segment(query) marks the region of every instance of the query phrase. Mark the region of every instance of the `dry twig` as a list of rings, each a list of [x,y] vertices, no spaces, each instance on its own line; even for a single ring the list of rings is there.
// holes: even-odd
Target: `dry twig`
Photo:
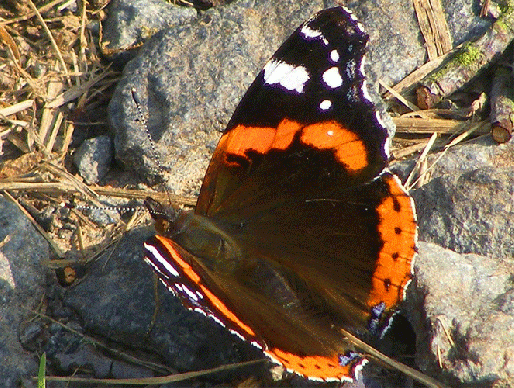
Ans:
[[[490,100],[491,104],[491,112],[492,134],[493,138],[499,143],[504,143],[509,141],[512,136],[514,121],[514,81],[512,71],[500,67],[496,72],[494,77]]]
[[[504,12],[494,23],[490,29],[480,38],[474,42],[469,42],[465,44],[439,68],[424,79],[421,86],[427,89],[430,93],[438,98],[444,97],[454,92],[475,77],[479,72],[502,54],[514,37],[514,5],[512,0],[509,0],[509,7],[504,7]]]
[[[425,45],[429,60],[433,60],[447,53],[452,49],[452,42],[445,15],[440,0],[413,0],[413,2],[421,32],[425,40]]]

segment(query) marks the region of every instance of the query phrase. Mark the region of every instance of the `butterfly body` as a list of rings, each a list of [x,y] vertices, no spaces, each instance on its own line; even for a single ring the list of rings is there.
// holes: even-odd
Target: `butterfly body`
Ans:
[[[161,205],[150,201],[149,208],[161,227],[156,235],[146,243],[146,259],[155,269],[163,282],[189,308],[210,317],[237,335],[249,341],[288,369],[314,379],[350,380],[363,360],[341,334],[341,328],[354,333],[378,332],[383,327],[402,298],[404,290],[411,277],[411,265],[415,250],[416,225],[412,201],[395,176],[386,170],[388,133],[366,91],[363,59],[367,37],[353,17],[341,6],[321,12],[298,28],[261,71],[236,110],[215,151],[205,177],[195,211],[171,217]]]

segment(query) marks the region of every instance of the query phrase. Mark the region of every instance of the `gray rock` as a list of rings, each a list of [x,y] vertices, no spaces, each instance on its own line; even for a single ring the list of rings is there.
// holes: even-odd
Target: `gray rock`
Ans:
[[[7,388],[19,387],[20,379],[37,375],[38,362],[34,355],[22,348],[18,336],[19,326],[31,315],[29,309],[36,309],[40,302],[43,294],[47,271],[42,263],[49,258],[48,244],[41,235],[37,233],[24,214],[10,201],[0,198],[0,361],[0,386]]]
[[[125,61],[133,57],[138,52],[133,48],[148,40],[151,36],[160,30],[185,23],[197,17],[197,13],[195,9],[191,7],[184,7],[178,6],[169,2],[158,0],[114,0],[109,3],[108,12],[108,16],[103,25],[103,43],[108,54],[111,53],[111,58],[115,58],[119,61]]]
[[[426,59],[426,54],[420,34],[419,27],[414,11],[412,1],[396,1],[393,7],[391,2],[383,0],[358,0],[349,2],[345,5],[353,11],[370,36],[368,47],[368,52],[367,62],[373,76],[380,79],[389,85],[395,84],[424,63]]]
[[[454,47],[466,41],[475,39],[483,34],[492,24],[492,20],[489,18],[483,18],[479,16],[480,11],[477,3],[466,1],[442,0],[441,2],[445,11],[448,25],[452,38]]]
[[[442,153],[435,153],[428,156],[427,165],[431,167],[428,173],[428,180],[447,175],[457,175],[477,169],[485,167],[505,167],[514,166],[511,160],[511,155],[514,151],[514,146],[507,143],[499,145],[493,140],[491,136],[485,136],[469,142],[455,146]]]
[[[419,254],[414,266],[415,279],[408,289],[407,309],[417,335],[417,363],[422,369],[454,383],[458,381],[465,384],[475,383],[479,386],[488,386],[497,380],[508,382],[514,371],[514,360],[511,356],[514,352],[514,296],[511,280],[514,266],[500,261],[493,257],[470,254],[462,255],[430,243],[419,243]],[[446,373],[441,374],[439,362]]]
[[[117,209],[109,209],[100,207],[99,209],[91,208],[87,213],[88,217],[94,222],[99,225],[106,226],[104,225],[118,224],[121,218],[120,213]]]
[[[110,357],[102,352],[91,344],[87,343],[79,338],[76,345],[72,347],[73,342],[66,340],[73,335],[63,330],[64,333],[58,338],[54,338],[61,348],[56,350],[55,354],[53,354],[52,360],[62,373],[71,374],[76,373],[77,370],[85,370],[90,371],[90,374],[96,378],[104,378],[119,379],[153,377],[153,373],[151,370],[133,365]]]
[[[106,175],[110,168],[113,158],[113,150],[111,138],[107,136],[100,136],[95,138],[91,138],[84,141],[77,150],[74,155],[74,162],[79,171],[80,174],[88,184],[96,183],[102,179]]]
[[[510,167],[499,168],[491,167],[484,167],[459,174],[449,174],[436,178],[412,193],[417,205],[419,228],[419,237],[421,241],[433,242],[460,253],[472,253],[494,257],[498,260],[504,260],[514,263],[514,242],[511,237],[514,233],[512,210],[514,183],[514,169]]]
[[[421,368],[441,378],[448,378],[450,382],[471,383],[490,385],[494,380],[507,384],[514,371],[514,363],[510,360],[514,347],[512,295],[511,277],[514,269],[513,251],[512,200],[514,196],[514,175],[513,146],[509,144],[495,146],[489,137],[470,143],[457,146],[444,153],[432,155],[429,160],[431,179],[423,186],[412,192],[416,203],[419,225],[419,239],[439,244],[419,243],[419,256],[415,263],[415,281],[409,289],[407,304],[410,317],[417,335],[417,361]]]

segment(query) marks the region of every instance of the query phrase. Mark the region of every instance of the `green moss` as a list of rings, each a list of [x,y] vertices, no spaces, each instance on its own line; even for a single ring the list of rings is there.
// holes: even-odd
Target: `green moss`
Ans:
[[[513,33],[514,29],[514,1],[510,0],[500,5],[501,15],[494,23],[493,28],[500,29],[506,32]]]
[[[480,67],[482,59],[482,54],[479,49],[471,43],[467,43],[469,44],[464,45],[460,51],[456,53],[454,57],[449,60],[449,63],[444,66],[430,76],[430,78],[433,82],[437,82],[441,78],[443,77],[451,70],[458,67],[471,68],[471,69]]]
[[[471,44],[466,44],[463,48],[461,52],[457,54],[456,59],[459,64],[466,67],[470,67],[480,61],[481,57],[481,53],[479,49]]]

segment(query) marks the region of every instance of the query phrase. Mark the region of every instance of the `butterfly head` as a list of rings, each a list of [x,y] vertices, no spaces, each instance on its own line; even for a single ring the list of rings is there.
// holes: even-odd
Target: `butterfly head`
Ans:
[[[145,198],[145,205],[155,222],[155,228],[157,233],[161,235],[165,235],[170,236],[176,233],[176,221],[179,217],[182,212],[181,210],[170,206],[165,206],[159,202],[149,197]]]

